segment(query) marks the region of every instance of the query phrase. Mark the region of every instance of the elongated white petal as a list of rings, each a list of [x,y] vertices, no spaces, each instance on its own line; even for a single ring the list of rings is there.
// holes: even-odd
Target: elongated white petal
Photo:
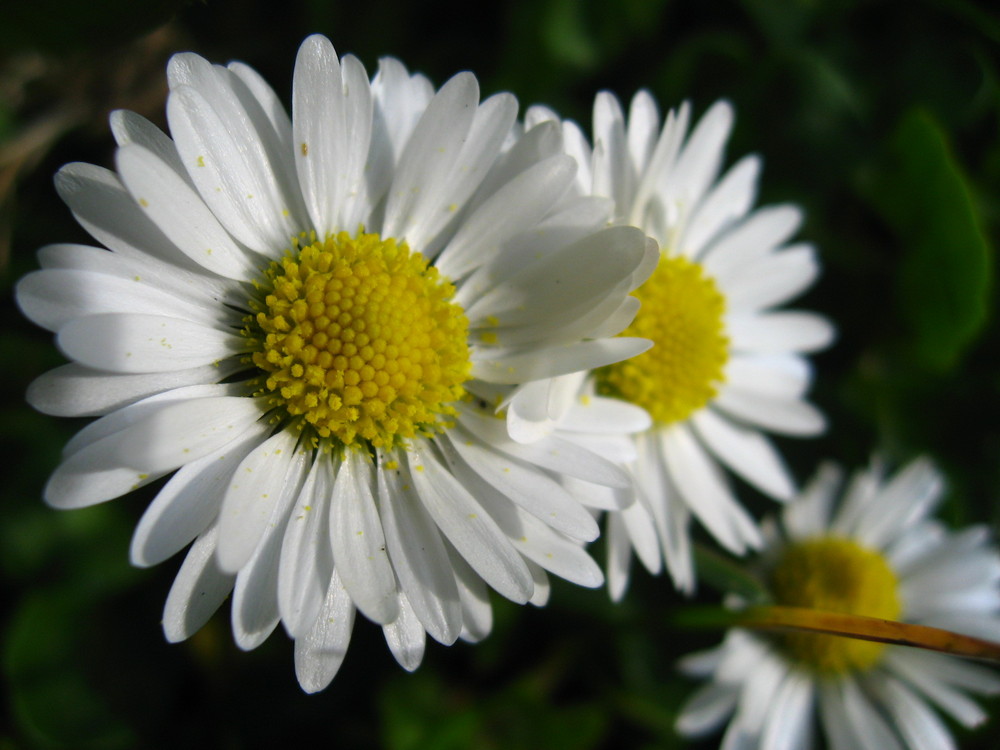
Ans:
[[[378,478],[378,506],[390,558],[401,588],[423,627],[432,637],[446,645],[453,643],[461,633],[461,606],[455,580],[444,545],[434,524],[412,486],[404,460],[396,462],[397,468],[385,467],[389,459],[382,456],[379,461]]]
[[[532,589],[531,576],[520,557],[491,518],[483,510],[466,488],[448,471],[443,467],[425,444],[416,441],[408,455],[412,481],[426,509],[449,541],[479,575],[492,587],[507,598],[519,603],[525,603],[530,597]]]
[[[280,549],[287,517],[279,520],[265,534],[251,556],[238,572],[233,593],[231,612],[231,625],[235,642],[242,650],[252,650],[264,642],[277,626],[280,618],[277,596],[277,585]]]
[[[131,404],[144,398],[173,389],[201,383],[213,383],[228,377],[241,365],[234,359],[223,361],[218,367],[211,365],[164,373],[121,375],[91,369],[75,363],[66,364],[44,373],[30,384],[25,398],[32,407],[49,415],[74,417],[103,415]]]
[[[365,194],[363,169],[367,160],[371,133],[373,105],[370,88],[363,67],[353,58],[345,58],[342,65],[329,41],[315,34],[307,38],[300,49],[296,62],[293,98],[293,120],[295,164],[314,229],[320,237],[337,230],[354,231],[355,227],[347,223],[353,215],[349,206]]]
[[[553,436],[540,439],[530,444],[518,443],[508,437],[504,421],[483,414],[472,408],[460,407],[460,423],[482,441],[496,450],[558,473],[611,487],[630,487],[629,475],[619,466],[569,441]]]
[[[173,141],[154,124],[137,113],[123,109],[112,112],[109,119],[111,130],[118,145],[136,144],[150,151],[184,178],[188,179]]]
[[[734,386],[723,388],[712,405],[729,415],[750,425],[783,434],[808,436],[820,433],[826,428],[826,422],[822,414],[813,406],[805,401],[780,398],[769,398],[760,394],[747,392]]]
[[[494,452],[483,446],[470,434],[459,428],[454,432],[454,439],[447,441],[447,446],[460,455],[467,465],[485,481],[513,502],[555,529],[581,541],[593,541],[600,532],[592,516],[567,492],[556,482],[541,471],[532,468],[515,459]]]
[[[720,542],[731,551],[741,554],[751,547],[759,547],[762,541],[754,522],[733,496],[731,491],[725,483],[717,466],[707,457],[697,441],[683,424],[677,424],[662,433],[663,459],[670,473],[671,480],[677,485],[688,507]]]
[[[163,627],[166,639],[173,644],[187,639],[202,627],[230,593],[236,577],[222,572],[217,565],[215,551],[219,530],[214,524],[196,540],[189,551],[176,577],[166,600],[163,615]]]
[[[332,490],[331,462],[321,457],[314,461],[298,495],[291,507],[280,551],[277,586],[278,608],[282,622],[290,636],[297,639],[307,636],[312,629],[326,597],[334,567],[328,532],[329,524],[329,496]]]
[[[25,315],[35,323],[51,331],[57,331],[67,323],[82,317],[111,313],[140,313],[181,318],[200,323],[213,323],[213,317],[206,316],[202,306],[161,290],[138,277],[128,279],[91,272],[59,269],[50,269],[29,274],[19,281],[16,292],[18,303]]]
[[[779,455],[770,442],[759,432],[742,428],[725,419],[710,409],[703,409],[692,416],[692,423],[699,436],[718,459],[763,492],[778,499],[790,500],[794,492],[793,482]]]
[[[434,199],[440,196],[442,182],[450,176],[461,153],[462,145],[471,127],[478,104],[479,88],[475,77],[467,72],[453,77],[439,90],[427,106],[410,136],[401,155],[389,194],[383,229],[383,235],[406,239],[416,250],[422,247],[409,236],[427,239],[423,234],[410,231],[421,223],[420,209],[429,210],[427,193]],[[432,207],[438,211],[447,210],[447,204]]]
[[[441,272],[451,278],[461,278],[498,251],[504,242],[527,227],[536,225],[566,190],[575,171],[575,163],[568,157],[560,155],[552,157],[533,166],[518,175],[494,194],[466,220],[436,262]],[[499,215],[505,216],[505,221],[499,222],[495,219]]]
[[[282,430],[255,448],[238,466],[227,488],[220,513],[219,563],[223,570],[237,572],[247,563],[267,529],[277,523],[282,509],[287,507],[298,493],[306,467],[306,452],[296,448],[297,435],[291,430]]]
[[[256,276],[257,270],[252,258],[238,246],[188,181],[170,165],[153,152],[137,144],[121,147],[115,157],[119,172],[126,186],[144,211],[174,244],[191,259],[205,268],[224,277],[248,282]]]
[[[563,375],[580,371],[591,370],[641,354],[653,345],[648,339],[625,337],[585,341],[561,346],[538,349],[528,352],[518,352],[482,351],[480,359],[473,359],[473,376],[491,383],[504,384],[516,384]]]
[[[295,668],[298,681],[303,690],[308,693],[315,693],[328,686],[339,670],[347,651],[353,627],[355,610],[350,597],[334,571],[331,576],[328,588],[318,615],[313,626],[307,634],[295,641]]]
[[[265,255],[276,255],[300,229],[291,222],[294,206],[282,193],[260,139],[231,129],[239,119],[223,120],[201,91],[187,85],[180,85],[172,89],[167,105],[168,121],[183,162],[202,198],[227,231],[242,244]]]
[[[145,373],[188,369],[220,361],[245,348],[245,341],[238,335],[182,319],[160,315],[130,313],[94,315],[70,321],[60,329],[57,340],[60,349],[69,357],[89,367],[120,373]]]
[[[193,461],[212,452],[238,438],[253,427],[262,416],[260,406],[250,398],[230,396],[183,399],[167,404],[129,429],[130,441],[122,447],[120,457],[128,465],[142,465],[158,470],[169,470]]]
[[[356,451],[347,451],[337,473],[333,489],[329,521],[329,536],[336,565],[341,579],[359,610],[376,623],[385,624],[392,622],[398,616],[398,602],[396,578],[386,550],[386,542],[375,500],[376,485],[369,460]]]
[[[172,556],[205,530],[217,515],[226,488],[236,468],[250,450],[262,440],[266,429],[265,425],[258,424],[240,437],[217,450],[182,467],[161,490],[142,516],[133,534],[130,551],[130,559],[133,565],[144,567],[154,565]]]
[[[749,314],[730,317],[727,323],[727,330],[733,348],[738,351],[752,351],[762,353],[805,352],[817,351],[826,347],[834,340],[834,329],[826,319],[816,314],[798,311],[781,311],[756,314]]]
[[[426,638],[424,627],[404,594],[399,593],[398,614],[394,621],[383,626],[383,631],[388,647],[399,665],[406,670],[411,672],[418,668],[422,660],[425,648]]]
[[[462,605],[463,627],[461,638],[467,642],[474,643],[483,639],[491,632],[493,620],[492,609],[487,584],[465,561],[463,557],[453,548],[449,547],[449,555],[455,574]]]

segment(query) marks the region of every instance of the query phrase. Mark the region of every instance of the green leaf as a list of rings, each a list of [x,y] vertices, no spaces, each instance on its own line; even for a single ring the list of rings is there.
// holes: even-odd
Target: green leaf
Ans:
[[[694,556],[699,581],[724,593],[732,593],[738,595],[748,604],[758,604],[770,601],[770,596],[762,582],[732,559],[699,544],[694,544]]]
[[[904,249],[896,287],[901,316],[908,327],[912,360],[929,370],[942,373],[955,369],[987,321],[992,278],[992,257],[973,198],[973,190],[951,150],[947,134],[929,112],[915,108],[905,115],[890,143],[890,167],[877,178],[869,195]]]

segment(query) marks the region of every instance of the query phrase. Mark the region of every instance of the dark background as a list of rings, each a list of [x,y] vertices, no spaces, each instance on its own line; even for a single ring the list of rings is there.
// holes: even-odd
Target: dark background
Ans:
[[[107,112],[130,108],[164,125],[165,61],[175,51],[194,50],[217,62],[241,59],[261,71],[288,104],[295,51],[308,32],[325,32],[341,54],[354,52],[373,73],[379,56],[394,55],[439,85],[458,70],[473,69],[485,94],[510,89],[523,105],[544,101],[589,128],[593,94],[606,87],[627,101],[638,88],[651,88],[664,110],[688,98],[699,115],[719,96],[733,100],[738,115],[728,161],[754,150],[766,158],[760,202],[793,201],[806,207],[808,220],[799,237],[819,245],[825,274],[798,306],[827,314],[839,328],[837,344],[817,357],[814,396],[831,421],[827,435],[808,441],[778,440],[797,479],[805,480],[823,457],[858,467],[876,450],[897,463],[928,452],[944,470],[951,486],[941,514],[952,524],[999,523],[998,336],[993,320],[992,244],[1000,215],[1000,14],[965,0],[866,2],[827,0],[714,2],[526,0],[504,3],[154,1],[40,1],[7,3],[0,13],[0,403],[0,607],[4,693],[0,725],[0,747],[120,748],[295,746],[308,740],[326,746],[408,748],[669,748],[684,745],[671,730],[678,705],[693,687],[674,667],[680,654],[716,643],[719,632],[677,626],[685,604],[665,580],[638,573],[626,601],[613,607],[605,593],[558,584],[543,611],[495,600],[495,633],[478,646],[429,644],[423,666],[411,676],[394,664],[378,629],[359,618],[348,657],[332,686],[318,696],[304,696],[294,679],[291,643],[279,629],[260,650],[244,655],[231,643],[226,607],[196,637],[181,645],[165,644],[158,623],[177,560],[146,571],[127,565],[128,538],[152,491],[67,514],[46,508],[39,496],[68,436],[85,423],[36,415],[22,401],[29,380],[61,361],[48,335],[22,319],[11,300],[12,284],[35,265],[34,251],[46,242],[91,242],[56,197],[50,177],[66,161],[114,164]],[[974,734],[958,731],[963,748],[995,747],[996,723]],[[770,505],[744,485],[740,495],[759,513]],[[718,593],[703,586],[700,603],[718,602]]]

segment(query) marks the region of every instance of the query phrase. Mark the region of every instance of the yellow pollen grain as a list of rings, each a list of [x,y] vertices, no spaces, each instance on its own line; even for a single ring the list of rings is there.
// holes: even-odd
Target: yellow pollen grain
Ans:
[[[200,155],[199,154],[196,161],[196,165],[199,167],[205,167],[206,165],[204,160],[204,156]]]
[[[771,590],[777,604],[894,620],[901,614],[897,578],[887,561],[879,552],[862,546],[849,539],[832,536],[822,536],[798,542],[786,548],[770,575]],[[879,643],[829,635],[806,633],[790,633],[779,636],[779,645],[792,658],[807,668],[820,673],[835,674],[866,670],[879,662],[885,645]]]
[[[653,274],[637,292],[641,307],[634,321],[621,335],[653,340],[653,348],[639,356],[601,369],[597,374],[598,389],[602,394],[615,396],[645,408],[656,423],[665,425],[682,421],[711,402],[724,380],[724,369],[729,353],[729,342],[724,330],[725,300],[712,279],[703,273],[701,266],[681,256],[662,258]]]
[[[344,446],[363,441],[373,447],[391,447],[410,437],[444,431],[457,413],[454,404],[464,396],[463,384],[470,376],[468,322],[461,308],[451,301],[455,289],[425,258],[401,243],[372,234],[340,233],[320,241],[303,235],[301,246],[272,265],[259,285],[264,292],[263,304],[258,302],[242,333],[257,346],[250,358],[260,371],[259,391],[277,410],[320,439],[331,439]]]

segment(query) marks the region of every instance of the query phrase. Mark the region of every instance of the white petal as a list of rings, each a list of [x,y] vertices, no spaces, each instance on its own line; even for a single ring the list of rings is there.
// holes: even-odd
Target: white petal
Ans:
[[[501,247],[510,237],[536,225],[566,190],[575,171],[575,163],[567,156],[555,156],[529,168],[504,185],[466,219],[435,263],[442,273],[453,279],[461,278],[499,252]]]
[[[635,356],[649,349],[653,343],[645,339],[626,337],[585,341],[560,346],[539,348],[526,352],[505,352],[501,350],[486,350],[478,353],[481,358],[474,358],[472,375],[487,382],[513,385],[530,381],[554,377],[580,371],[591,370]]]
[[[485,293],[468,300],[464,308],[472,325],[491,316],[497,317],[499,328],[531,324],[540,312],[572,318],[565,310],[582,310],[602,299],[623,280],[628,280],[646,256],[646,241],[641,231],[631,227],[612,227],[587,236],[583,240],[558,248],[535,261],[508,269],[505,278]],[[456,300],[463,301],[460,292]]]
[[[224,120],[201,91],[186,85],[180,85],[173,89],[167,103],[168,121],[183,162],[202,198],[229,233],[246,246],[265,255],[273,256],[289,245],[290,239],[300,229],[291,221],[294,204],[283,195],[259,137],[251,137],[246,127],[237,127],[238,118],[234,117]]]
[[[732,386],[723,388],[714,401],[713,406],[739,421],[777,433],[798,436],[810,436],[823,432],[826,426],[826,422],[822,414],[813,406],[805,401],[767,397]]]
[[[752,206],[756,196],[756,184],[760,173],[761,161],[757,156],[749,156],[742,159],[728,171],[725,175],[712,189],[690,218],[680,241],[684,254],[690,257],[697,258],[706,245],[714,239],[722,230],[733,222],[743,217]]]
[[[755,261],[765,257],[790,237],[802,223],[803,213],[799,207],[792,205],[779,205],[758,209],[744,221],[729,230],[708,248],[703,257],[702,264],[711,277],[730,276]]]
[[[473,192],[487,174],[500,151],[501,145],[510,132],[517,113],[517,102],[511,94],[499,94],[487,99],[477,108],[467,134],[462,134],[461,140],[443,148],[461,147],[458,156],[449,166],[447,173],[433,172],[419,187],[415,204],[405,226],[405,237],[410,244],[421,249],[427,257],[434,258],[447,239],[457,209],[469,202]],[[412,153],[409,146],[400,161],[399,170],[402,175],[409,166],[407,161]],[[426,114],[412,136],[417,139],[428,118]],[[497,210],[502,210],[507,198],[500,198]],[[400,185],[398,178],[393,185],[392,196]],[[470,103],[478,97],[478,85],[476,90]],[[435,106],[433,101],[426,112],[430,113]]]
[[[295,668],[298,681],[303,690],[308,693],[315,693],[327,687],[338,672],[348,649],[352,631],[355,611],[349,596],[334,571],[319,614],[311,630],[303,637],[295,640]]]
[[[525,603],[530,597],[532,589],[531,576],[520,557],[491,518],[487,515],[469,492],[437,459],[423,441],[415,441],[408,454],[412,481],[426,509],[449,541],[483,579],[502,595],[518,603]]]
[[[853,730],[856,740],[854,747],[859,747],[859,750],[903,750],[896,737],[880,713],[863,693],[853,678],[849,677],[841,680],[838,691],[833,692],[842,703],[844,713],[847,718],[846,726]]]
[[[182,370],[213,363],[239,352],[247,346],[242,336],[182,319],[157,315],[128,313],[94,315],[68,322],[59,331],[57,344],[67,356],[89,367],[123,373],[137,373]]]
[[[240,570],[248,561],[267,530],[278,522],[278,512],[287,507],[298,493],[305,473],[307,457],[305,450],[296,448],[297,434],[285,428],[258,446],[240,463],[227,488],[220,513],[220,537],[218,553],[221,569],[233,572]]]
[[[365,193],[363,170],[367,159],[371,134],[373,105],[370,88],[362,67],[352,58],[345,58],[343,68],[333,47],[325,37],[314,35],[304,41],[297,57],[294,77],[293,116],[295,163],[314,228],[320,238],[336,230],[355,231],[356,227],[344,222],[351,215],[350,204]]]
[[[390,558],[401,588],[420,622],[430,635],[447,646],[453,643],[461,632],[461,606],[454,575],[445,548],[438,531],[413,488],[404,460],[397,462],[398,468],[386,468],[387,458],[380,456],[378,468],[378,506]]]
[[[781,311],[733,316],[727,321],[726,328],[733,348],[737,351],[752,351],[762,353],[809,352],[826,348],[834,339],[834,329],[827,319],[813,313],[797,311]]]
[[[173,555],[206,529],[217,515],[227,485],[237,466],[252,448],[262,440],[268,426],[259,424],[239,438],[211,453],[182,467],[160,491],[144,513],[133,534],[130,550],[130,560],[133,565],[144,567],[158,564]]]
[[[880,700],[885,710],[894,718],[896,727],[908,747],[914,750],[950,750],[956,747],[954,740],[948,730],[938,716],[910,690],[899,681],[884,674],[873,675],[869,683]]]
[[[391,623],[398,615],[398,602],[396,578],[386,550],[386,543],[374,496],[375,481],[370,461],[358,451],[348,450],[337,472],[333,490],[329,522],[329,532],[335,563],[340,576],[356,605],[367,617],[380,624]]]
[[[757,431],[739,427],[709,409],[703,409],[692,416],[691,421],[698,434],[716,457],[733,470],[764,493],[781,500],[789,500],[794,493],[795,487],[786,467],[771,442]]]
[[[138,251],[130,255],[89,246],[66,243],[46,245],[38,251],[39,264],[44,269],[91,272],[139,283],[185,300],[190,305],[198,305],[202,320],[223,323],[237,321],[241,314],[235,309],[245,309],[247,301],[245,290],[233,281],[211,274],[191,261],[175,248],[171,251],[177,255],[177,261],[187,264],[189,268],[159,259]]]
[[[521,555],[548,571],[575,584],[591,588],[599,587],[605,582],[600,568],[579,543],[570,540],[537,519],[518,508],[487,486],[480,484],[476,490],[476,495],[484,507]],[[476,487],[475,478],[466,476],[463,480],[471,487]]]
[[[277,597],[277,584],[280,548],[287,517],[284,517],[264,535],[260,543],[237,574],[231,609],[231,624],[234,640],[240,649],[251,650],[261,645],[274,630],[280,619]]]
[[[409,235],[424,240],[428,239],[423,233],[411,230],[428,219],[420,213],[447,211],[447,204],[430,206],[428,197],[438,198],[442,190],[442,182],[452,175],[475,116],[479,97],[478,83],[472,74],[464,73],[455,76],[442,87],[427,106],[406,143],[389,193],[382,234],[406,240],[414,249],[421,250],[422,246]]]
[[[805,359],[797,355],[791,354],[749,355],[733,354],[725,365],[725,381],[732,386],[748,392],[752,391],[766,397],[792,399],[801,398],[810,384],[812,373],[811,367]]]
[[[723,479],[719,470],[683,424],[677,424],[661,432],[663,458],[671,479],[676,484],[684,499],[685,503],[721,544],[736,554],[742,554],[749,548],[758,548],[762,541],[755,523],[735,498]]]
[[[457,551],[449,547],[449,553],[462,603],[463,627],[461,638],[467,642],[474,643],[488,636],[492,628],[493,619],[489,593],[486,583],[465,561]]]
[[[261,409],[254,399],[237,396],[177,399],[175,403],[166,404],[147,417],[138,422],[128,431],[131,438],[121,449],[120,459],[126,465],[138,465],[151,467],[155,470],[170,470],[195,460],[214,451],[238,438],[253,427],[261,417]]]
[[[703,686],[682,705],[675,726],[677,731],[684,736],[701,736],[719,727],[735,710],[739,691],[736,686],[713,681]]]
[[[811,676],[792,670],[786,676],[777,693],[770,707],[770,714],[765,723],[760,743],[762,748],[769,750],[798,750],[809,747],[813,744],[808,741],[812,723],[813,695],[813,684]]]
[[[424,628],[404,594],[399,593],[398,615],[393,622],[383,626],[383,631],[388,647],[399,665],[406,670],[411,672],[418,668],[422,660],[425,648],[426,640]]]
[[[178,248],[194,261],[208,270],[230,279],[249,281],[257,275],[256,264],[250,256],[236,244],[188,181],[154,153],[138,145],[128,145],[119,149],[116,156],[117,167],[128,190],[150,218]]]
[[[460,407],[460,423],[484,443],[496,450],[552,471],[610,487],[629,487],[631,483],[627,473],[617,465],[568,441],[552,436],[538,440],[531,444],[518,443],[509,438],[503,421],[480,413],[473,408]]]
[[[57,191],[84,229],[103,245],[118,253],[133,259],[148,259],[152,257],[165,261],[177,263],[182,267],[194,266],[147,216],[121,183],[117,175],[109,170],[83,163],[72,163],[61,168],[55,179]]]
[[[322,455],[313,464],[291,509],[280,551],[277,586],[278,608],[282,622],[290,636],[296,639],[306,637],[313,628],[330,588],[334,565],[329,536],[329,497],[332,490],[331,461]]]
[[[187,176],[173,141],[154,124],[140,115],[128,110],[121,109],[112,112],[110,118],[110,126],[117,144],[121,146],[128,144],[137,144],[152,152],[161,160],[167,164],[178,174],[187,179]]]
[[[90,369],[75,363],[66,364],[44,373],[30,384],[25,398],[33,408],[50,415],[75,417],[103,415],[152,395],[176,388],[202,383],[214,383],[229,377],[241,366],[234,357],[219,364],[164,373],[121,375]]]
[[[229,594],[234,585],[235,577],[222,572],[217,566],[215,551],[218,534],[218,527],[213,525],[196,540],[189,551],[174,581],[165,603],[162,623],[166,639],[172,644],[187,639],[204,625]]]
[[[513,502],[555,529],[581,541],[593,541],[599,535],[599,528],[591,515],[565,490],[540,470],[528,466],[517,460],[491,451],[484,447],[474,437],[457,427],[452,439],[446,443],[462,457],[469,468],[476,473],[486,482]]]
[[[25,316],[50,331],[57,331],[70,321],[87,316],[112,313],[140,313],[182,318],[204,324],[212,324],[214,316],[206,315],[202,306],[161,290],[137,277],[129,280],[92,272],[57,269],[49,269],[28,274],[18,282],[16,290],[17,301]]]
[[[725,291],[727,309],[743,311],[758,311],[782,304],[794,298],[811,286],[820,272],[815,249],[811,245],[800,244],[782,249],[747,267],[742,267],[729,278],[716,276],[716,281]]]

